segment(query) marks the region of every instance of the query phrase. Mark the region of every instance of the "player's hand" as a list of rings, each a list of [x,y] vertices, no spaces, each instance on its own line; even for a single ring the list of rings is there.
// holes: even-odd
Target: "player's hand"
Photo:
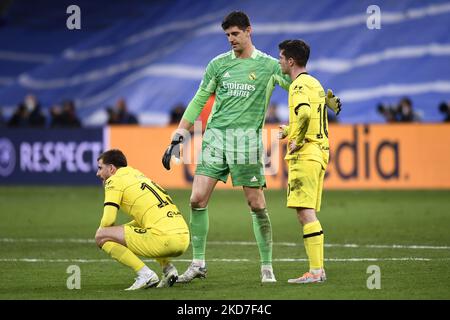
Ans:
[[[327,96],[326,94],[325,101],[326,105],[334,111],[337,116],[340,112],[342,107],[341,101],[340,103],[340,98],[334,95],[331,89],[328,89],[327,92]]]
[[[180,146],[185,138],[179,133],[176,133],[173,137],[171,142],[169,146],[167,148],[162,158],[162,163],[164,167],[168,170],[170,170],[170,163],[172,155],[175,156],[176,159],[180,160]]]
[[[287,128],[289,128],[285,125],[281,125],[279,126],[278,137],[279,139],[283,139],[288,135],[288,131]]]
[[[296,151],[300,149],[303,145],[303,143],[299,145],[298,146],[295,140],[291,140],[291,142],[290,140],[288,144],[289,150],[289,154],[293,154]]]

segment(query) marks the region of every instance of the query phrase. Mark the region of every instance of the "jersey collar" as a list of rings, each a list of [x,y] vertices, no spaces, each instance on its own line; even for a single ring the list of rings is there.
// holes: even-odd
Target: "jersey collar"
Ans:
[[[253,45],[253,50],[251,55],[250,58],[255,59],[256,59],[256,58],[258,54],[257,51],[258,51]],[[232,59],[236,59],[236,56],[233,50],[231,50],[231,57]]]
[[[130,166],[125,166],[127,167],[121,167],[117,169],[116,174],[120,172],[121,173],[125,173],[130,172],[131,168]]]
[[[298,78],[303,74],[308,75],[308,73],[306,72],[302,72],[295,78],[297,79]]]

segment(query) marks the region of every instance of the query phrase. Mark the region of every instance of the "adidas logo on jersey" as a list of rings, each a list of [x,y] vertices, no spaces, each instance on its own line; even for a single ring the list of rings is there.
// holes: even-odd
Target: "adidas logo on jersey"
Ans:
[[[252,182],[256,182],[259,180],[255,177],[257,176],[253,176],[251,180],[249,181]]]
[[[231,77],[229,73],[230,72],[226,72],[223,76],[224,78],[228,78]]]

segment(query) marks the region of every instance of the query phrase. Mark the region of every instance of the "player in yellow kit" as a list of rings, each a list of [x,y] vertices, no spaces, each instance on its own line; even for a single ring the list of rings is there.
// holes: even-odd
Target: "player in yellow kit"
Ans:
[[[321,83],[306,72],[306,64],[308,60],[310,51],[309,47],[303,40],[286,40],[279,44],[280,53],[279,60],[282,72],[289,75],[293,81],[289,89],[289,125],[280,127],[280,138],[288,138],[286,159],[288,163],[288,177],[287,206],[296,209],[298,219],[303,227],[304,244],[309,261],[309,271],[298,278],[288,280],[289,283],[304,283],[323,282],[326,278],[323,262],[323,255],[324,237],[321,225],[316,216],[316,212],[320,211],[322,190],[324,177],[329,158],[328,125],[326,104],[338,114],[341,106],[339,99],[334,97],[330,89],[326,96]]]
[[[133,290],[155,286],[160,287],[170,287],[176,282],[178,275],[176,268],[170,262],[169,258],[178,256],[185,252],[189,244],[189,234],[188,227],[182,215],[165,190],[149,179],[139,171],[127,165],[127,159],[120,150],[114,149],[102,153],[98,158],[98,167],[97,176],[104,181],[105,193],[104,210],[100,226],[96,233],[95,238],[97,245],[115,259],[134,270],[138,275],[134,284],[125,290]],[[137,255],[156,259],[163,269],[163,277],[161,281],[156,273],[147,267]],[[124,225],[114,226],[119,207],[134,220]]]

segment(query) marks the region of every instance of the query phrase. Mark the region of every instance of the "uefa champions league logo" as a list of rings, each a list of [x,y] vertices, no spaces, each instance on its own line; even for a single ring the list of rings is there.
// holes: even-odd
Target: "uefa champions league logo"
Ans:
[[[9,139],[2,138],[1,140],[0,138],[0,176],[6,177],[10,175],[14,170],[16,162],[16,157],[15,150],[13,145]]]

